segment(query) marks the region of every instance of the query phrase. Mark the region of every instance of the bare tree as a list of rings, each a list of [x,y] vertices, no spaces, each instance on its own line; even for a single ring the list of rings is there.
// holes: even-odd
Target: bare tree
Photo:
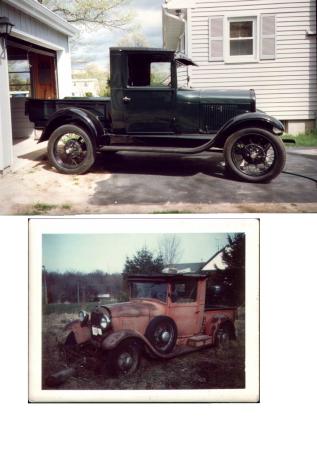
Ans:
[[[146,47],[149,45],[147,40],[143,33],[140,32],[135,30],[135,31],[130,32],[125,35],[118,41],[117,45],[120,47]]]
[[[50,10],[59,15],[69,22],[84,26],[87,30],[93,30],[97,27],[112,29],[119,29],[130,23],[132,19],[132,15],[130,11],[126,11],[126,8],[130,1],[131,0],[68,0],[67,2],[64,0],[37,0],[41,3],[50,9]]]
[[[181,240],[179,236],[173,235],[165,235],[160,238],[158,246],[159,248],[159,252],[162,256],[165,265],[168,265],[176,263],[179,261],[183,253],[181,246]]]

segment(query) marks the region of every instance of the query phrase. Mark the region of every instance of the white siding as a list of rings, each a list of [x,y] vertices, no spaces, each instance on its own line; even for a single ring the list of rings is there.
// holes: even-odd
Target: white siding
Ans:
[[[48,26],[36,19],[25,14],[13,7],[4,3],[0,3],[0,16],[5,16],[9,17],[11,22],[15,25],[13,30],[18,30],[22,32],[32,36],[36,38],[44,40],[62,48],[68,48],[68,36],[65,34],[63,34],[53,28],[48,27]]]
[[[216,1],[196,0],[196,8],[191,9],[191,20],[188,31],[191,35],[191,57],[200,66],[191,68],[191,86],[195,88],[252,88],[256,91],[258,108],[282,120],[315,119],[317,108],[316,48],[316,36],[306,36],[306,30],[316,31],[316,0],[278,0],[274,2],[267,0],[230,0]],[[208,25],[210,17],[225,15],[235,16],[235,14],[249,16],[265,14],[274,14],[276,18],[276,59],[260,60],[258,62],[244,63],[209,62],[209,44]]]

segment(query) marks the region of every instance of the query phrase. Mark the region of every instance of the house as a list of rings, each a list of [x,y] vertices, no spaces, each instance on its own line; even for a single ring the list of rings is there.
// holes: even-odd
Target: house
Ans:
[[[98,96],[99,88],[99,84],[98,80],[94,78],[90,78],[84,79],[73,78],[72,81],[72,96],[79,97],[83,97],[89,94],[89,96],[96,97]]]
[[[316,57],[316,0],[280,0],[276,2],[268,0],[165,0],[163,7],[163,42],[165,48],[186,52],[199,66],[188,68],[189,86],[193,88],[254,89],[257,96],[257,108],[283,121],[287,132],[295,134],[316,128],[317,96]]]
[[[163,268],[162,272],[165,273],[209,273],[216,271],[218,269],[223,270],[227,267],[223,261],[223,255],[227,246],[225,246],[212,255],[210,259],[204,262],[188,263],[178,263],[170,264]]]
[[[0,173],[2,173],[12,165],[14,157],[13,141],[30,138],[33,131],[33,126],[25,115],[25,102],[27,97],[46,99],[53,99],[58,97],[71,96],[72,91],[71,76],[71,65],[69,45],[69,38],[74,35],[78,30],[35,0],[0,0],[0,22],[10,22],[13,26],[10,34],[0,36]]]

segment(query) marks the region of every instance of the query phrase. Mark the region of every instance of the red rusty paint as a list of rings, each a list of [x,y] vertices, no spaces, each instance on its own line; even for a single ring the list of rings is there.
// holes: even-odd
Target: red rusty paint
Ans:
[[[206,277],[202,276],[191,277],[191,282],[197,282],[196,298],[182,299],[182,296],[175,296],[172,290],[173,283],[183,283],[187,276],[182,277],[178,275],[166,277],[164,275],[153,277],[133,277],[132,280],[145,280],[149,281],[164,280],[168,285],[166,301],[150,298],[132,299],[128,302],[98,307],[102,310],[106,309],[111,312],[111,328],[107,330],[105,334],[94,337],[94,341],[98,340],[105,350],[114,349],[122,340],[129,338],[136,338],[145,343],[148,347],[153,348],[145,337],[146,329],[153,318],[157,316],[167,316],[175,321],[177,328],[177,346],[187,345],[188,337],[205,335],[210,336],[214,342],[215,335],[221,323],[227,321],[234,323],[236,315],[236,308],[223,307],[213,308],[209,307],[205,311]],[[89,326],[82,326],[81,321],[75,321],[68,325],[68,329],[74,332],[77,343],[83,343],[92,338]],[[210,344],[210,338],[205,340]],[[154,348],[153,353],[157,353]]]
[[[91,338],[91,332],[89,327],[87,326],[81,326],[81,322],[78,320],[76,320],[67,325],[67,329],[72,331],[74,333],[75,339],[77,344],[81,344],[90,340]]]

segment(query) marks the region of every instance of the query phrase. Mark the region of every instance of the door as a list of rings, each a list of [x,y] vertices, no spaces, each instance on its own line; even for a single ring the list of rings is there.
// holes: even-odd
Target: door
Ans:
[[[199,297],[197,293],[198,286],[197,285],[197,280],[193,279],[186,280],[183,280],[172,283],[171,290],[171,301],[169,305],[169,316],[176,322],[178,333],[178,337],[189,337],[199,333],[201,331],[204,308],[204,305],[199,301]]]
[[[127,80],[123,89],[122,104],[124,112],[126,132],[131,134],[156,133],[173,133],[173,122],[175,98],[175,90],[172,86],[172,66],[171,61],[161,60],[163,56],[159,55],[130,54],[127,58]]]
[[[33,86],[33,98],[42,99],[56,99],[56,88],[55,65],[55,59],[53,55],[51,56],[34,53],[30,53],[30,58],[32,74]]]

